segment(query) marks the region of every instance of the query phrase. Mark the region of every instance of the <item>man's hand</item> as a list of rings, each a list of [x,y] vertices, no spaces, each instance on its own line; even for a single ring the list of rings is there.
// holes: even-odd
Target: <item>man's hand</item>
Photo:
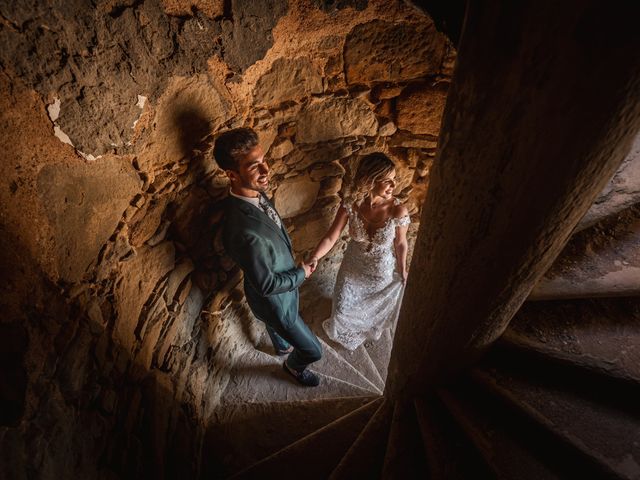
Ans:
[[[307,260],[307,261],[311,268],[311,272],[314,273],[317,268],[318,264],[318,260],[319,261],[317,257],[313,257]]]
[[[301,262],[299,266],[304,269],[305,273],[305,279],[309,278],[313,272],[312,265],[304,262]]]

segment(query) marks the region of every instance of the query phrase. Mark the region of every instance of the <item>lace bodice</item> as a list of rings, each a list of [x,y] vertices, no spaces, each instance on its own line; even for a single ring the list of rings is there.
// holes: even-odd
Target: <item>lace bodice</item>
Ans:
[[[344,205],[349,217],[348,221],[350,238],[336,280],[331,317],[322,324],[329,338],[352,350],[356,348],[367,339],[378,340],[385,328],[390,328],[397,317],[403,291],[402,279],[398,271],[393,242],[396,234],[396,227],[410,224],[409,216],[389,219],[370,236],[360,215],[352,205]]]
[[[348,213],[349,234],[352,240],[366,245],[366,250],[371,253],[379,252],[387,249],[391,247],[395,238],[397,226],[408,226],[411,218],[407,215],[397,218],[391,217],[381,226],[375,230],[374,234],[371,237],[368,232],[361,216],[353,204],[342,204]],[[400,202],[396,198],[394,201],[397,206]]]

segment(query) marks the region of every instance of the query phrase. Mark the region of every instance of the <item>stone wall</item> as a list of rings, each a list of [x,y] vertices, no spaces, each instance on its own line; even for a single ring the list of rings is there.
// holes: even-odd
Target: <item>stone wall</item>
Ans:
[[[240,339],[256,328],[243,300],[240,271],[223,252],[219,237],[220,201],[227,195],[227,179],[211,159],[209,151],[216,133],[231,127],[250,126],[257,130],[273,170],[272,194],[292,236],[297,255],[313,247],[332,220],[359,156],[372,151],[386,151],[398,164],[398,197],[406,201],[415,222],[426,191],[455,51],[429,18],[398,1],[240,0],[121,0],[42,2],[32,0],[0,5],[0,92],[2,139],[0,234],[3,283],[0,334],[2,380],[1,475],[6,478],[197,477],[202,437],[229,379],[228,366]],[[329,289],[333,266],[313,281]],[[338,265],[340,247],[325,264]]]

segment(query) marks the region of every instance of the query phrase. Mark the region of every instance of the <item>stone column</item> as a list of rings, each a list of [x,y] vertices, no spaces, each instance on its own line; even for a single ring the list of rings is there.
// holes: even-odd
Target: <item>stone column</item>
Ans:
[[[458,61],[445,112],[439,144],[440,148],[432,173],[391,358],[388,392],[395,396],[419,391],[473,363],[502,333],[533,287],[565,244],[573,229],[621,163],[640,124],[640,2],[569,1],[562,2],[497,0],[470,3],[458,52]]]

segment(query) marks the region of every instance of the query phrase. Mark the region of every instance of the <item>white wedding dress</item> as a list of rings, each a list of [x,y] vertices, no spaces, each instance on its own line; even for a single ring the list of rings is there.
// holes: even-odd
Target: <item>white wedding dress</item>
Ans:
[[[404,289],[401,275],[398,271],[393,242],[396,234],[396,227],[410,225],[410,217],[391,218],[370,237],[363,222],[354,206],[344,204],[347,211],[350,238],[335,282],[331,317],[323,322],[323,327],[329,338],[350,350],[354,350],[366,340],[378,340],[385,328],[391,327],[397,319]]]

